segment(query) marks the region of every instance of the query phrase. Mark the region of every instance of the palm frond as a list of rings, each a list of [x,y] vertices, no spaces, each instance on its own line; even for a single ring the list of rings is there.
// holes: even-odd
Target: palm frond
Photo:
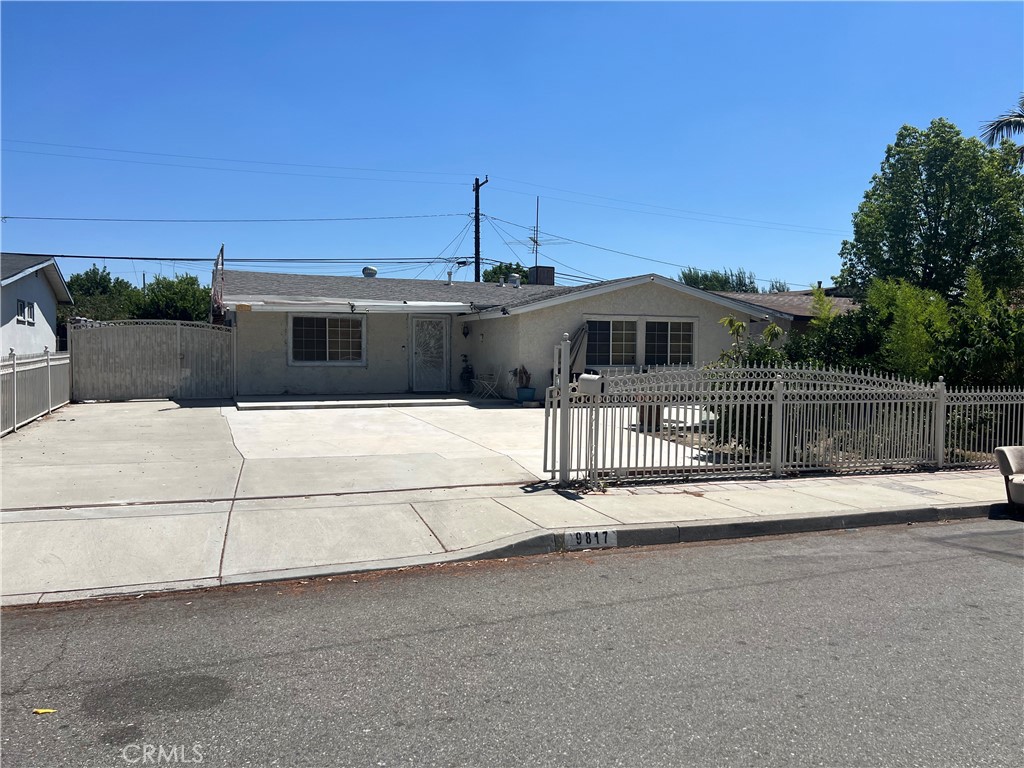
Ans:
[[[982,125],[982,138],[989,146],[996,146],[1003,138],[1011,138],[1015,135],[1024,133],[1024,94],[1022,94],[1019,101],[1018,106],[996,119]]]

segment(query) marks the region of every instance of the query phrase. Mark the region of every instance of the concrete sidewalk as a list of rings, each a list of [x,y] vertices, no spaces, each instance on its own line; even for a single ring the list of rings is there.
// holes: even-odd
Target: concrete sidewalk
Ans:
[[[608,533],[612,544],[624,546],[987,516],[1005,501],[1002,477],[993,470],[658,485],[586,494],[561,493],[540,483],[542,416],[535,411],[416,406],[411,412],[399,408],[241,412],[231,407],[185,408],[166,402],[71,406],[3,441],[2,592],[4,605],[38,603],[410,566],[459,560],[556,551],[575,544],[574,532]]]

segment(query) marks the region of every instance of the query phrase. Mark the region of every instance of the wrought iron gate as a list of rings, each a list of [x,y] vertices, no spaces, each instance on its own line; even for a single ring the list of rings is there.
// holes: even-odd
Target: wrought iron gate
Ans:
[[[156,398],[198,399],[232,397],[234,393],[233,372],[233,337],[231,328],[203,323],[159,320],[130,320],[107,322],[92,322],[72,326],[69,330],[69,343],[72,365],[72,399],[77,400],[122,400]]]

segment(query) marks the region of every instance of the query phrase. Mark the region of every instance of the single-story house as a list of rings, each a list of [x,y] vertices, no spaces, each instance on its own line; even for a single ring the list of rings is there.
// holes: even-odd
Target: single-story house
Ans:
[[[814,316],[813,305],[813,290],[805,290],[762,293],[714,292],[720,296],[749,302],[765,310],[785,313],[792,317],[790,330],[805,331]],[[834,287],[825,287],[824,292],[836,314],[844,314],[854,311],[859,305],[851,298],[840,296]]]
[[[57,352],[57,308],[59,304],[74,304],[68,288],[54,258],[46,256],[2,252],[0,256],[0,320],[2,324],[2,339],[0,352],[7,355],[12,348],[19,355],[38,354],[47,349]]]
[[[773,320],[787,331],[793,319],[789,313],[766,309],[748,301],[704,291],[656,274],[571,286],[554,285],[554,270],[548,267],[531,268],[531,284],[379,278],[369,267],[362,277],[285,274],[231,270],[218,266],[213,277],[214,319],[234,327],[237,395],[404,393],[463,391],[467,363],[479,374],[496,374],[501,391],[513,394],[509,371],[523,365],[532,373],[532,386],[541,391],[552,383],[553,349],[565,332],[585,339],[573,364],[573,372],[624,366],[667,365],[702,365],[716,360],[732,340],[719,320],[730,314],[747,323],[753,334]]]

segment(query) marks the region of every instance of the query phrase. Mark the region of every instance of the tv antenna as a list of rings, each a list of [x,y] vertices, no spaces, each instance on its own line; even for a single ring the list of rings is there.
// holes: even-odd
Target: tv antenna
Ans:
[[[527,240],[520,240],[506,241],[507,244],[529,245],[534,259],[534,267],[539,266],[539,247],[542,246],[565,244],[569,242],[565,240],[556,238],[542,239],[539,236],[539,196],[537,196],[536,203],[535,224],[532,235],[529,236]]]

